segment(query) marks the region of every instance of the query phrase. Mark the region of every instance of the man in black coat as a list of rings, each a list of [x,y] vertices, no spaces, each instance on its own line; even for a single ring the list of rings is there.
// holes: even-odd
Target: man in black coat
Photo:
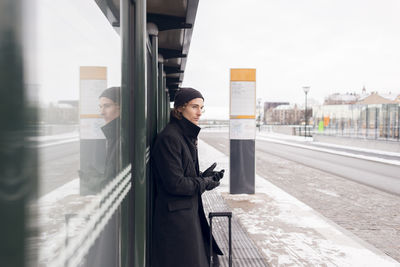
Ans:
[[[201,195],[205,190],[211,190],[219,185],[219,180],[224,172],[209,172],[210,176],[202,175],[199,169],[197,146],[197,139],[200,129],[198,124],[204,105],[204,99],[200,92],[191,88],[181,88],[176,94],[170,122],[158,136],[152,154],[152,159],[156,188],[155,209],[153,225],[153,267],[209,267],[209,243],[210,229],[204,213]],[[213,237],[213,266],[219,266],[218,255],[223,255]]]

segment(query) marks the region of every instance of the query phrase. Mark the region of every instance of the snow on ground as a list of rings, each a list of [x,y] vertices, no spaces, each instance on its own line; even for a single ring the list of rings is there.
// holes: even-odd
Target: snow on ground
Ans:
[[[216,169],[225,168],[226,174],[217,190],[232,209],[234,215],[250,235],[266,258],[267,262],[272,266],[349,266],[353,267],[364,266],[400,266],[399,263],[331,221],[325,218],[311,208],[272,184],[257,174],[255,183],[256,187],[256,194],[251,195],[245,194],[229,195],[229,157],[199,139],[199,149],[200,169],[203,170],[214,162],[218,163]],[[333,192],[323,192],[329,195]]]
[[[313,141],[313,137],[307,137],[301,136],[289,135],[277,133],[271,131],[267,131],[263,130],[265,131],[256,131],[256,135],[259,136],[265,136],[282,140],[294,141],[303,142],[311,142]]]
[[[63,185],[43,196],[38,200],[40,205],[41,204],[54,203],[66,197],[66,196],[79,194],[80,187],[79,182],[79,178],[77,178]]]
[[[37,136],[29,137],[29,140],[43,142],[47,141],[62,140],[68,139],[75,138],[79,137],[79,131],[71,131],[73,132],[69,132],[61,134],[51,135]]]
[[[389,164],[400,166],[400,161],[396,160],[382,159],[384,158],[355,154],[347,152],[339,151],[331,149],[322,148],[306,145],[299,144],[291,142],[280,140],[276,138],[271,138],[270,135],[260,135],[256,138],[259,140],[265,140],[271,142],[287,145],[318,151],[334,154],[350,157],[367,160],[379,162]],[[395,154],[392,152],[388,152],[380,151],[380,154],[384,154],[389,155],[389,153],[391,154]],[[337,146],[335,147],[340,147],[349,149],[351,147]],[[356,150],[352,146],[351,149]],[[275,137],[278,135],[274,135]],[[368,150],[363,150],[366,151]],[[397,154],[399,153],[394,153]]]
[[[226,172],[217,190],[232,209],[234,215],[246,229],[268,261],[273,266],[396,266],[400,266],[400,264],[394,260],[339,226],[325,218],[303,203],[291,196],[261,177],[256,176],[256,194],[252,195],[243,194],[235,195],[229,195],[229,158],[225,155],[199,139],[199,148],[200,168],[204,170],[214,162],[218,163],[216,170],[224,168]],[[39,225],[41,232],[39,237],[40,263],[45,264],[60,249],[58,245],[78,234],[82,224],[81,219],[73,217],[75,213],[89,203],[96,200],[96,196],[79,196],[79,179],[75,179],[44,196],[38,201]],[[78,140],[77,132],[63,136],[41,137],[37,141],[50,145],[60,142],[70,142]],[[260,133],[259,138],[267,135],[271,139],[283,138],[289,141],[313,141],[309,138],[268,133]],[[335,192],[327,191],[323,194],[331,195]],[[227,128],[222,128],[218,131],[226,131]]]
[[[263,137],[267,137],[282,140],[301,142],[312,142],[312,144],[318,145],[322,145],[326,147],[339,148],[350,149],[356,151],[364,152],[368,152],[382,155],[395,156],[400,157],[400,153],[395,152],[372,149],[361,148],[359,147],[346,146],[334,144],[319,142],[314,142],[312,137],[295,136],[282,134],[271,132],[264,131],[262,132],[257,132],[257,136],[261,138]]]
[[[47,266],[48,262],[61,252],[64,247],[65,242],[69,242],[78,235],[80,230],[84,227],[86,222],[84,218],[80,218],[76,216],[78,212],[82,210],[88,204],[98,200],[97,196],[81,196],[79,193],[79,179],[76,178],[40,198],[37,203],[38,221],[38,225],[40,233],[37,242],[39,250],[39,266]]]
[[[29,137],[28,140],[33,141],[35,141],[39,144],[35,147],[40,148],[56,145],[79,141],[79,132],[77,131],[73,131],[75,132],[72,132],[61,134],[54,135],[40,136]]]

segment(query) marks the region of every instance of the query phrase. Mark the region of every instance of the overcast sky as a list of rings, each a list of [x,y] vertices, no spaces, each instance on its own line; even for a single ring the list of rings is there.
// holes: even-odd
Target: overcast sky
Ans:
[[[35,22],[37,26],[37,46],[35,51],[37,55],[36,62],[36,80],[30,82],[39,84],[40,92],[40,100],[45,102],[62,100],[79,99],[79,66],[107,66],[107,86],[120,86],[121,73],[121,47],[119,35],[114,31],[94,0],[35,0],[37,4],[37,18]]]
[[[265,101],[286,101],[303,104],[304,98],[303,86],[311,86],[309,98],[322,103],[324,97],[332,93],[361,92],[363,85],[369,91],[400,93],[400,0],[394,0],[235,0],[200,0],[188,57],[183,85],[199,89],[205,95],[207,110],[205,117],[217,113],[222,114],[224,118],[228,115],[229,91],[229,68],[257,68],[257,97]],[[93,0],[36,0],[38,4],[37,19],[38,56],[37,80],[31,81],[40,85],[41,100],[53,101],[64,99],[77,99],[79,86],[79,66],[85,65],[100,66],[108,66],[108,86],[120,85],[120,48],[119,37],[111,27]]]
[[[257,68],[257,96],[265,101],[288,101],[292,103],[304,104],[304,94],[302,87],[306,85],[312,87],[308,96],[322,103],[324,97],[332,93],[360,92],[364,85],[368,91],[391,92],[400,93],[400,1],[396,0],[271,0],[200,0],[185,73],[184,85],[198,88],[204,93],[208,107],[220,106],[221,102],[228,103],[229,95],[229,68]]]

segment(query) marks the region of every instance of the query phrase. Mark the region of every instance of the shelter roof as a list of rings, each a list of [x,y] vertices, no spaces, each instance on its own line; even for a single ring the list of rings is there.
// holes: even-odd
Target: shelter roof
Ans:
[[[175,92],[177,91],[183,80],[186,63],[190,45],[199,0],[146,0],[147,15],[147,23],[154,23],[158,29],[158,53],[163,57],[164,69],[166,77],[166,86],[169,91],[171,99],[174,99]],[[118,33],[119,32],[120,22],[120,0],[95,0],[99,7]]]

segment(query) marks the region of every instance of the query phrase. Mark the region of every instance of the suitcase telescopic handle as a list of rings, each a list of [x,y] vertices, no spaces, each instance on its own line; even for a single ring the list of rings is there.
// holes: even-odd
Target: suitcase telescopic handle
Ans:
[[[231,224],[232,212],[211,212],[209,213],[210,227],[210,262],[210,267],[212,267],[213,261],[213,256],[212,258],[213,253],[212,244],[212,221],[213,217],[228,217],[229,223],[229,267],[232,267],[232,252],[231,233]]]

